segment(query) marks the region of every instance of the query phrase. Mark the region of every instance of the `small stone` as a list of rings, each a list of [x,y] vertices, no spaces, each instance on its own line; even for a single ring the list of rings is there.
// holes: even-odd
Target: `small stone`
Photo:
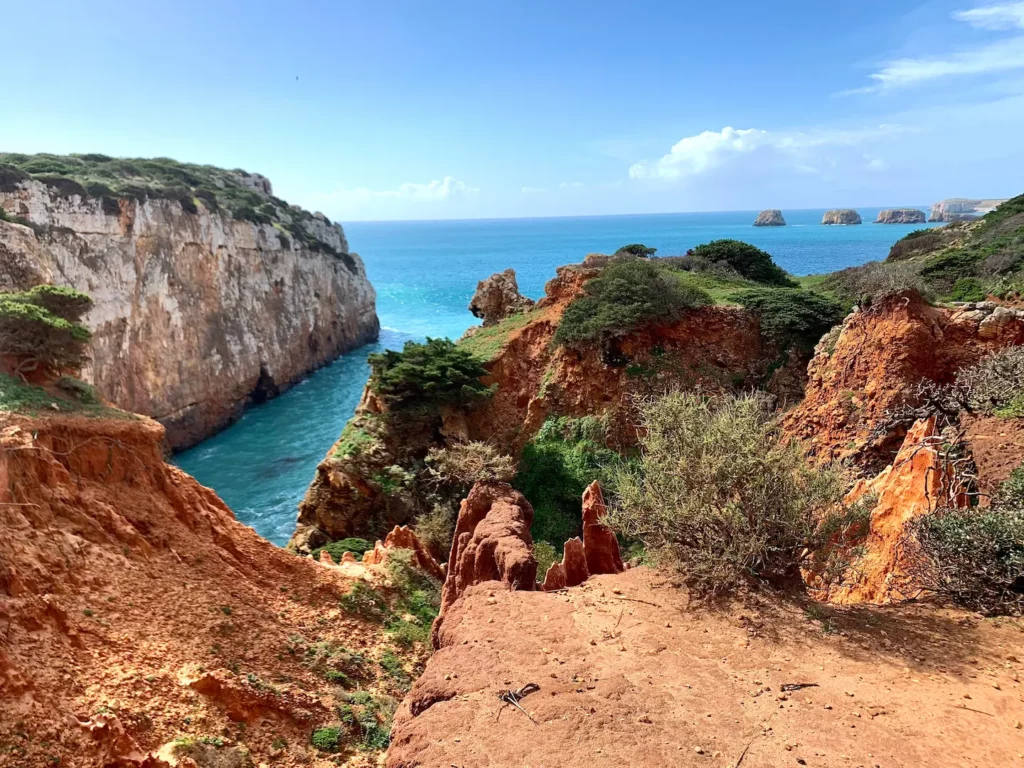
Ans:
[[[694,748],[694,752],[698,754],[704,754],[704,749],[700,746],[695,746]]]

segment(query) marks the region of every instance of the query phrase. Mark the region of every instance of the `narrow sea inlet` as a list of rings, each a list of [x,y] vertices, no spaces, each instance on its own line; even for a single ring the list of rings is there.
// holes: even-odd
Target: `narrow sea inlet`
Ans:
[[[479,280],[509,267],[515,268],[521,293],[538,299],[558,266],[580,261],[590,252],[609,253],[628,243],[638,242],[658,249],[658,255],[678,255],[699,244],[724,237],[743,240],[770,252],[781,267],[796,275],[826,272],[885,258],[892,243],[913,230],[932,225],[872,224],[849,226],[821,226],[823,210],[784,210],[787,227],[753,228],[757,211],[559,218],[404,222],[361,222],[344,225],[350,244],[363,258],[377,294],[377,307],[382,327],[380,343],[354,351],[317,372],[280,397],[248,411],[238,423],[196,447],[174,457],[177,464],[220,495],[242,521],[275,544],[284,545],[294,529],[296,509],[314,475],[316,467],[340,433],[357,404],[368,375],[367,355],[382,348],[398,348],[407,340],[430,336],[458,338],[468,326],[480,322],[465,309]],[[859,207],[863,222],[873,222],[881,207]]]

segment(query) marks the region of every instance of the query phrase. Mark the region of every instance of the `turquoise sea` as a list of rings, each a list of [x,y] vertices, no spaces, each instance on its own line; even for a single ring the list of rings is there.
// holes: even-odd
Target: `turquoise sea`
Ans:
[[[743,239],[768,251],[783,268],[796,275],[825,272],[884,258],[893,242],[922,225],[874,225],[879,208],[857,208],[866,223],[859,226],[820,226],[823,210],[784,211],[788,227],[752,228],[755,211],[736,212],[464,221],[363,222],[344,225],[353,250],[361,254],[375,288],[382,330],[379,343],[353,352],[317,372],[275,400],[248,411],[235,425],[192,449],[176,456],[175,461],[202,483],[215,489],[241,520],[274,543],[285,544],[293,530],[297,507],[317,467],[357,404],[368,374],[367,353],[428,336],[458,338],[468,325],[479,322],[465,309],[479,280],[508,267],[515,268],[521,292],[538,299],[557,266],[581,261],[588,252],[607,252],[636,241],[658,249],[658,255],[677,255],[698,244],[719,238]]]

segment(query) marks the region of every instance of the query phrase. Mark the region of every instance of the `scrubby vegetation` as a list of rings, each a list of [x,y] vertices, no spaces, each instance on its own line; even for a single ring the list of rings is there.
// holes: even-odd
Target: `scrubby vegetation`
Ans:
[[[1011,347],[988,355],[977,364],[961,371],[953,388],[969,409],[978,412],[1009,418],[1024,416],[1024,347]]]
[[[688,255],[696,265],[723,265],[743,277],[756,282],[776,286],[791,287],[795,284],[783,269],[775,264],[770,254],[745,242],[729,239],[719,239],[696,247]]]
[[[647,260],[628,258],[612,261],[599,275],[586,283],[583,295],[572,302],[565,311],[554,337],[554,343],[574,347],[607,342],[653,322],[664,323],[672,322],[687,310],[711,304],[711,298],[704,292],[674,280],[661,269]]]
[[[92,305],[91,297],[73,289],[40,284],[25,292],[0,293],[0,353],[18,360],[15,376],[42,368],[56,374],[66,370],[78,370],[82,365],[91,333],[80,321]]]
[[[431,623],[436,616],[440,605],[440,584],[411,563],[412,551],[400,549],[389,549],[387,564],[390,586],[385,594],[362,581],[355,582],[348,593],[340,601],[341,607],[345,612],[371,622],[382,624],[400,647],[408,647],[428,641]]]
[[[755,579],[793,577],[812,549],[828,544],[823,533],[820,545],[810,546],[820,529],[834,539],[833,527],[848,529],[855,520],[831,520],[838,512],[844,483],[835,471],[809,469],[797,445],[783,442],[767,399],[757,395],[709,399],[693,393],[676,392],[641,404],[641,461],[619,466],[615,479],[616,498],[611,519],[623,534],[641,540],[658,563],[679,569],[694,587],[713,594]]]
[[[595,480],[607,481],[612,467],[620,461],[619,455],[606,446],[604,423],[596,417],[573,418],[559,417],[547,420],[533,440],[524,447],[513,484],[533,505],[535,513],[531,532],[535,541],[546,542],[560,551],[566,539],[582,534],[581,499],[584,489]]]
[[[1003,486],[1000,494],[988,508],[940,509],[917,520],[911,534],[920,547],[921,557],[914,574],[931,590],[967,608],[989,615],[1009,614],[1018,615],[1024,613],[1024,470],[1018,468]]]
[[[373,547],[366,539],[358,538],[345,538],[312,550],[312,559],[319,560],[321,551],[327,551],[331,556],[335,563],[340,563],[343,557],[346,552],[352,552],[357,558],[361,558],[364,553]]]
[[[886,260],[840,271],[823,278],[821,287],[846,302],[871,300],[893,291],[915,289],[927,298],[949,301],[978,301],[990,296],[1005,298],[1020,295],[1024,288],[1024,194],[1008,201],[975,222],[954,224],[912,232],[893,246]]]
[[[784,346],[793,346],[806,350],[812,350],[822,336],[843,319],[844,311],[839,303],[821,294],[799,288],[750,289],[737,295],[735,300],[758,315],[762,333]]]
[[[483,362],[487,362],[495,358],[504,348],[513,332],[526,326],[535,316],[535,311],[528,311],[505,318],[497,324],[489,327],[480,327],[473,333],[460,339],[457,343],[459,347],[471,353]]]
[[[431,448],[426,458],[426,464],[431,475],[438,484],[451,486],[460,494],[466,492],[477,482],[509,482],[515,474],[515,460],[510,456],[499,452],[494,446],[478,441],[455,443],[449,446]]]
[[[119,212],[118,199],[148,200],[176,200],[186,212],[196,213],[200,206],[213,212],[224,211],[234,218],[260,224],[273,224],[285,238],[311,250],[334,253],[333,248],[313,235],[307,225],[314,217],[307,211],[256,189],[245,181],[251,176],[242,170],[225,170],[211,166],[182,163],[168,158],[140,159],[115,158],[98,154],[69,155],[0,153],[0,191],[11,191],[24,181],[30,179],[44,183],[59,195],[101,199],[105,213],[116,216]]]
[[[642,244],[634,243],[622,247],[616,250],[615,255],[621,255],[632,256],[642,258],[648,258],[654,256],[657,251],[657,248],[648,247]]]
[[[479,397],[489,394],[490,390],[480,381],[487,372],[477,357],[465,349],[457,346],[448,339],[428,339],[425,344],[408,340],[401,352],[390,350],[368,356],[371,367],[370,388],[393,409],[434,408],[444,405],[457,405],[466,404]]]

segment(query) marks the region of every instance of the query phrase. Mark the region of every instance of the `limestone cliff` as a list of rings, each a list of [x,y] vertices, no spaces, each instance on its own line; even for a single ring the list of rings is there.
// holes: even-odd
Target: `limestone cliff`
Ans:
[[[932,207],[928,221],[936,222],[948,222],[970,220],[985,215],[1007,200],[1005,199],[983,199],[951,198],[935,203]]]
[[[151,416],[165,425],[170,446],[184,449],[236,420],[247,403],[271,397],[344,352],[376,339],[378,331],[374,294],[360,257],[351,253],[341,226],[273,198],[269,181],[260,176],[222,172],[254,201],[266,201],[258,211],[249,207],[235,215],[203,197],[161,197],[137,192],[94,195],[72,180],[39,179],[23,173],[0,173],[0,204],[9,219],[18,218],[27,226],[0,220],[0,290],[18,289],[40,281],[70,286],[91,294],[96,305],[84,321],[93,329],[92,360],[83,375],[109,400],[125,409]]]

